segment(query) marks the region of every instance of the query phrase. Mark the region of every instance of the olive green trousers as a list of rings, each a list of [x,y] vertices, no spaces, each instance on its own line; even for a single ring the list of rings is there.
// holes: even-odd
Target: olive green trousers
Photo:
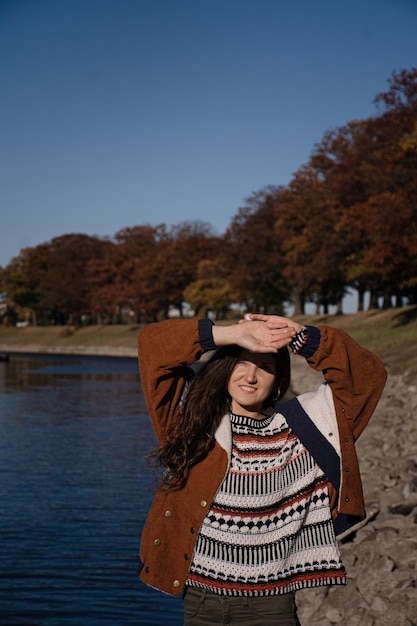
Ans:
[[[295,594],[291,593],[280,595],[261,597],[244,597],[224,596],[202,589],[187,586],[184,596],[184,626],[301,626],[297,616],[295,601]]]

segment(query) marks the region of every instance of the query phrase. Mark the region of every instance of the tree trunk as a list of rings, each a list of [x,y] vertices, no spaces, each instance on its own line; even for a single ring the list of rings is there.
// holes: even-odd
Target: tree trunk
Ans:
[[[382,308],[385,310],[391,308],[391,295],[388,293],[384,293]]]
[[[378,294],[373,290],[371,290],[370,295],[370,297],[369,310],[374,309],[379,309],[378,296]]]
[[[401,308],[403,305],[403,301],[402,296],[398,293],[396,293],[395,296],[395,302],[394,304],[395,308]]]
[[[343,315],[343,300],[342,296],[338,298],[336,307],[336,315]]]
[[[357,311],[359,312],[363,312],[365,307],[364,306],[364,302],[365,290],[362,286],[357,289],[358,293],[358,300]]]
[[[305,313],[305,301],[300,291],[296,290],[295,289],[294,296],[294,317],[297,316],[304,315]]]

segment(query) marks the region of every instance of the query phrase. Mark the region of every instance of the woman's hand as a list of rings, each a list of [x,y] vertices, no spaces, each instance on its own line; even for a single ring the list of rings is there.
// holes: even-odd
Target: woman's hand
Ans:
[[[253,352],[275,352],[281,348],[289,345],[297,331],[293,326],[288,324],[289,320],[275,316],[256,316],[251,314],[251,320],[247,319],[241,320],[238,324],[234,324],[227,326],[222,326],[214,325],[212,329],[214,342],[217,346],[230,345],[238,345],[243,348]],[[275,318],[272,323],[269,318]]]
[[[244,321],[261,321],[265,322],[270,329],[284,328],[287,327],[292,329],[296,332],[293,334],[295,334],[304,327],[302,325],[288,318],[280,316],[274,315],[267,315],[250,313],[244,315]]]

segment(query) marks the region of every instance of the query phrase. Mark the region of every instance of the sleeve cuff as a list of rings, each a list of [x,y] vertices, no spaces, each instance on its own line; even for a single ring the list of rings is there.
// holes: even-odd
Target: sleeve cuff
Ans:
[[[212,350],[216,349],[217,347],[213,340],[212,332],[213,322],[209,319],[206,318],[198,320],[198,324],[199,340],[201,346],[205,351]]]
[[[307,325],[307,341],[305,345],[304,344],[297,354],[307,358],[312,357],[320,345],[321,335],[319,328],[313,326]]]

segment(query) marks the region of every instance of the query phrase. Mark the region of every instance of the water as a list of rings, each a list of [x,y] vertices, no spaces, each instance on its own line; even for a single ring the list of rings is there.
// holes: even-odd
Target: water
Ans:
[[[137,578],[137,557],[140,531],[151,501],[155,477],[144,456],[155,444],[140,386],[136,359],[13,355],[8,363],[0,363],[0,622],[5,626],[67,626],[182,625],[182,602],[146,587]]]

